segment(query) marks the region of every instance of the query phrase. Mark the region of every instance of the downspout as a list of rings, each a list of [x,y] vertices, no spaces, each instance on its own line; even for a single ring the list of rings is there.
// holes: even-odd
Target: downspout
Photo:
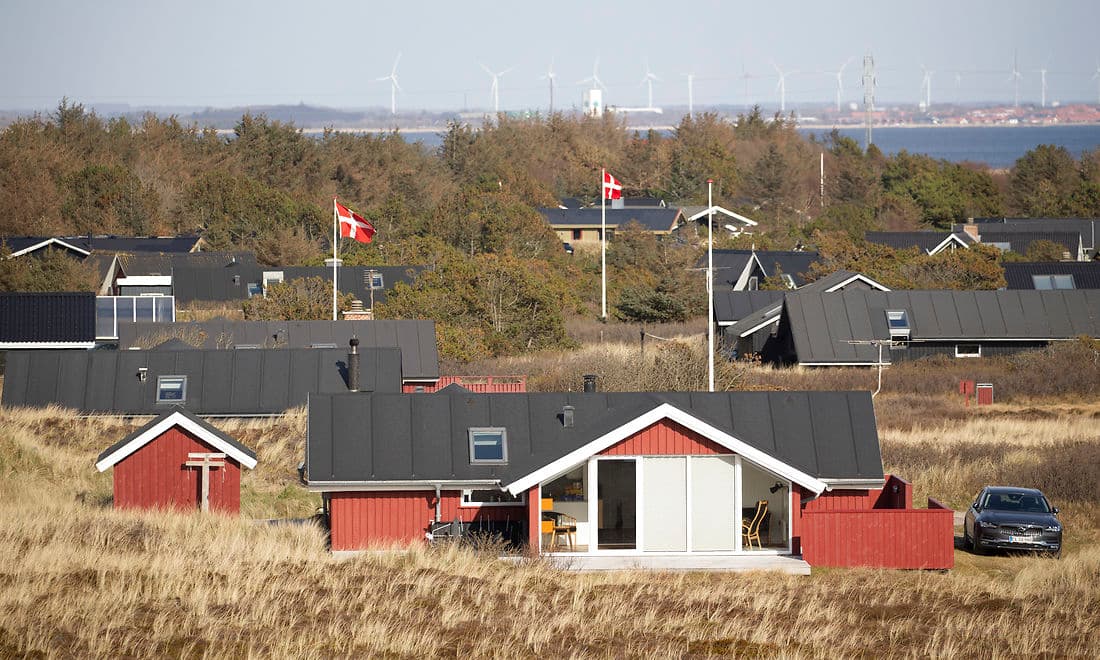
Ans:
[[[441,523],[441,486],[437,483],[434,488],[435,488],[435,504],[434,523]]]
[[[882,344],[879,342],[878,349],[878,361],[877,368],[878,372],[877,377],[877,385],[876,390],[871,394],[873,399],[881,391],[882,381],[882,371],[883,367],[882,358]]]

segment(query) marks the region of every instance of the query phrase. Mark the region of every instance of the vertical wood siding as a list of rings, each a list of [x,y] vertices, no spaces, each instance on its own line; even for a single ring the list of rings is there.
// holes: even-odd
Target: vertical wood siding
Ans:
[[[693,431],[669,419],[663,419],[601,452],[602,455],[703,455],[730,454],[731,451]]]
[[[119,508],[168,508],[185,510],[198,508],[201,500],[200,469],[184,467],[189,452],[214,452],[218,451],[180,427],[172,427],[114,466],[114,507]],[[239,512],[240,500],[240,466],[234,459],[226,457],[224,467],[210,470],[210,487],[209,494],[211,510],[234,514]]]
[[[425,542],[425,534],[435,515],[435,490],[419,491],[359,492],[333,492],[330,499],[330,517],[331,545],[333,550],[357,550],[383,546],[404,545]],[[440,516],[442,522],[452,521],[457,518],[463,522],[492,521],[524,521],[530,516],[524,505],[483,507],[462,507],[460,491],[441,491]]]
[[[872,567],[902,569],[950,569],[954,563],[954,540],[953,511],[930,499],[928,509],[882,509],[805,511],[802,518],[802,558],[812,566],[833,567]]]

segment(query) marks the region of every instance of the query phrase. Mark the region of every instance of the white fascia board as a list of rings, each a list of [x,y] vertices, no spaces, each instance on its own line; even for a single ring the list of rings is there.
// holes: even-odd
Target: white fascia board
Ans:
[[[93,349],[96,345],[95,341],[89,342],[0,342],[0,350],[39,349]]]
[[[882,488],[885,483],[885,478],[873,478],[867,479],[849,478],[847,479],[822,479],[828,486],[828,490],[847,489],[871,489]]]
[[[51,238],[16,252],[14,252],[9,256],[13,257],[20,256],[43,248],[53,244],[59,245],[87,257],[91,252],[75,246],[60,239]]]
[[[180,426],[236,461],[243,466],[253,470],[258,460],[243,453],[233,446],[225,442],[218,436],[213,434],[204,427],[197,424],[178,411],[151,427],[111,454],[96,463],[96,467],[99,472],[103,472],[127,457],[174,426]]]
[[[826,292],[834,292],[842,288],[855,281],[861,281],[873,288],[880,291],[890,291],[889,288],[861,274],[857,273],[847,279],[826,289]]]
[[[154,275],[147,275],[145,276],[127,276],[116,279],[116,286],[172,286],[172,276]]]
[[[699,212],[688,218],[688,221],[696,221],[713,213],[717,213],[737,220],[751,226],[758,226],[757,222],[735,212],[729,210],[717,205],[714,205]]]
[[[734,325],[737,321],[719,321],[718,320],[717,325],[721,327],[726,327]]]
[[[414,491],[433,490],[438,487],[442,490],[459,490],[475,488],[495,488],[503,490],[498,480],[494,481],[478,480],[405,480],[383,481],[331,481],[307,480],[307,490],[311,492],[375,492],[398,491]]]
[[[663,403],[655,408],[541,468],[505,486],[513,496],[535,485],[575,467],[592,457],[663,419],[670,419],[737,454],[776,475],[798,484],[819,495],[828,487],[825,482],[807,474],[667,403]]]
[[[868,362],[799,362],[799,366],[811,366],[815,367],[824,366],[865,366],[869,367],[874,366],[878,366],[878,361],[870,361]],[[893,363],[884,361],[882,366],[888,366]]]
[[[752,272],[754,263],[759,266],[760,263],[754,252],[752,253],[736,283],[735,282],[734,290],[739,291],[744,291]],[[766,273],[761,265],[761,271]]]
[[[928,251],[929,256],[937,254],[943,250],[946,249],[949,243],[954,242],[965,249],[969,249],[969,245],[958,238],[953,232],[946,237],[943,241],[932,249]]]
[[[774,316],[769,313],[769,315],[764,321],[740,334],[739,337],[743,338],[760,330],[769,325],[776,324],[779,322],[781,315],[778,313],[782,310],[778,309],[774,311]]]

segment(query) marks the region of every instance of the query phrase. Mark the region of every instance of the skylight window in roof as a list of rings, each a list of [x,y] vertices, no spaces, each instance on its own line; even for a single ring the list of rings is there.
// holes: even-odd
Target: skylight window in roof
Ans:
[[[887,310],[886,314],[888,326],[892,338],[908,338],[911,330],[907,310]]]
[[[472,464],[502,464],[507,463],[507,453],[506,430],[502,428],[469,428],[470,458]]]
[[[1035,290],[1070,290],[1076,288],[1074,279],[1071,274],[1065,274],[1057,275],[1053,274],[1045,275],[1033,275],[1032,277]]]

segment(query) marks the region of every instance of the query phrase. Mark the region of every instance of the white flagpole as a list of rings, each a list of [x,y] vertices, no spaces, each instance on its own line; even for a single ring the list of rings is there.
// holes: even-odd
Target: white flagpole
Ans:
[[[337,268],[337,247],[338,225],[338,214],[336,204],[336,197],[334,196],[333,205],[334,216],[333,235],[333,301],[332,306],[333,320],[337,321],[337,290],[338,292],[337,277],[338,273]]]
[[[708,364],[709,392],[715,392],[714,379],[714,324],[713,279],[713,211],[712,190],[713,180],[708,178],[708,263],[706,288],[708,300]]]
[[[606,283],[606,213],[605,209],[606,201],[606,169],[601,167],[601,180],[600,184],[601,206],[601,278],[602,300],[602,317],[606,322],[607,314]]]

